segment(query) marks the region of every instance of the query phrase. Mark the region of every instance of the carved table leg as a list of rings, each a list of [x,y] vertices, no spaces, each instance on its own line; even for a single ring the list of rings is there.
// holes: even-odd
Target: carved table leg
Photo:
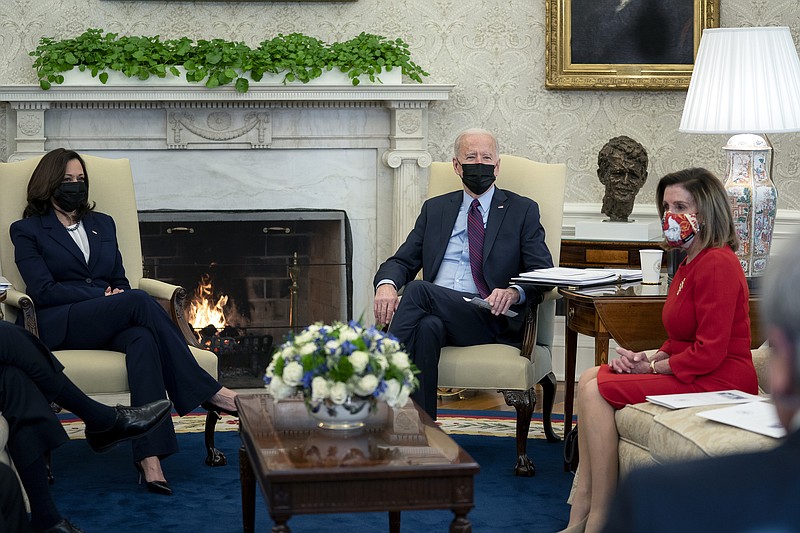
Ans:
[[[390,533],[400,533],[401,519],[401,515],[399,511],[389,511],[389,529]]]
[[[253,533],[255,528],[254,526],[255,518],[255,476],[243,445],[239,450],[240,476],[242,508],[243,529],[244,533]]]
[[[469,509],[453,509],[455,516],[453,522],[450,524],[449,533],[472,533],[471,523],[467,517]]]

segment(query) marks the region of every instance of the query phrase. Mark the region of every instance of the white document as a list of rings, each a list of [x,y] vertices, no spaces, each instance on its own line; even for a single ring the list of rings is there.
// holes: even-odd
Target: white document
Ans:
[[[0,276],[0,290],[5,290],[11,288],[11,285],[9,281],[4,277]]]
[[[646,400],[652,403],[673,409],[693,407],[709,405],[730,404],[735,404],[764,401],[768,398],[742,392],[737,390],[727,390],[710,392],[646,396]]]
[[[528,272],[521,273],[514,281],[552,285],[571,286],[581,287],[586,286],[635,281],[642,278],[641,270],[627,269],[586,269],[562,267],[553,267],[544,269],[539,269]]]
[[[786,431],[778,419],[774,405],[768,402],[758,401],[697,413],[697,415],[704,418],[775,438],[780,438],[786,435]]]
[[[473,305],[486,309],[491,310],[492,306],[485,300],[478,297],[474,297],[471,299],[463,296],[464,301]],[[503,315],[510,317],[517,317],[518,313],[509,309]]]

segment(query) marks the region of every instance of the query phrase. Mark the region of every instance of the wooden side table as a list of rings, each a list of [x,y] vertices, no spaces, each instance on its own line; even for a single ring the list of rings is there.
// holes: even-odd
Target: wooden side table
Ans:
[[[585,240],[570,238],[562,238],[561,243],[559,265],[563,267],[623,268],[640,269],[639,249],[661,249],[661,240],[651,241],[619,241]],[[664,254],[662,266],[666,266],[667,254]]]

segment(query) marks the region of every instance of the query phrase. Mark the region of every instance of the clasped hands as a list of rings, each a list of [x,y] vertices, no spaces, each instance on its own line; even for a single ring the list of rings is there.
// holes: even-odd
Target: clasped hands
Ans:
[[[397,291],[392,284],[386,283],[379,286],[376,291],[374,302],[374,312],[376,324],[383,325],[388,325],[399,304],[399,299]],[[491,306],[490,312],[494,315],[498,316],[506,312],[511,306],[519,301],[519,292],[514,288],[495,288],[485,299]]]
[[[609,366],[612,372],[619,373],[638,374],[651,373],[650,364],[649,360],[645,352],[636,352],[617,346],[616,351],[620,358],[609,360]]]
[[[123,293],[125,289],[114,288],[113,290],[110,286],[105,289],[105,291],[104,296],[108,296],[116,294]]]

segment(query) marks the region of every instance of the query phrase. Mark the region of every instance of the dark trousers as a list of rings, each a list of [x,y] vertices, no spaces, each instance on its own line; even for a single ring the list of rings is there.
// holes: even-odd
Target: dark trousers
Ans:
[[[8,448],[17,468],[21,471],[48,452],[66,442],[68,438],[50,405],[62,390],[65,380],[61,365],[38,339],[20,327],[0,320],[0,410],[10,426]]]
[[[464,293],[441,287],[429,282],[415,280],[405,286],[399,306],[392,319],[389,330],[406,348],[412,360],[419,369],[420,388],[411,396],[432,418],[436,419],[437,401],[438,364],[442,346],[467,346],[497,342],[498,335],[508,327],[505,317],[496,317],[486,310],[465,302],[464,297],[472,298],[477,295]]]
[[[164,398],[168,394],[180,416],[186,414],[219,391],[221,385],[198,365],[181,334],[159,303],[142,290],[128,290],[122,293],[77,303],[70,308],[68,331],[65,341],[55,349],[105,349],[126,353],[126,363],[132,406],[138,406]],[[149,434],[133,441],[133,453],[135,462],[150,456],[165,457],[179,450],[172,422],[168,420]]]
[[[16,475],[11,468],[7,465],[0,463],[0,531],[8,533],[28,533],[32,531],[27,515],[21,490]]]

